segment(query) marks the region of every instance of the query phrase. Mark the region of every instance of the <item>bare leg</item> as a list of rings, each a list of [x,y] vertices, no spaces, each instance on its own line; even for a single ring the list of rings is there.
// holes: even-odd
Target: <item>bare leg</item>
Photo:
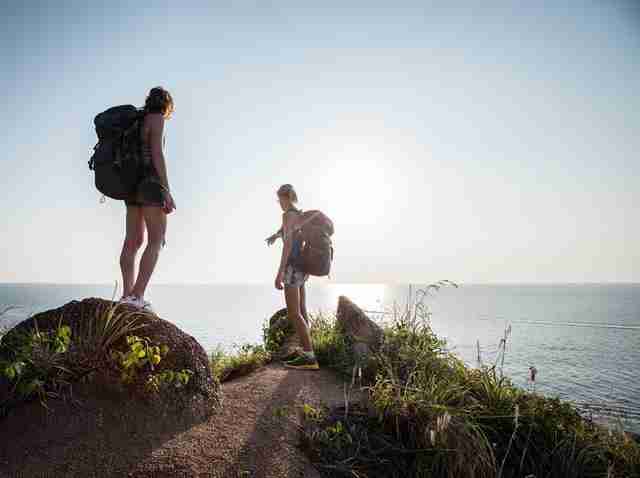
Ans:
[[[155,267],[159,256],[160,251],[163,247],[167,224],[166,215],[160,207],[143,207],[142,210],[147,229],[148,237],[147,245],[141,259],[138,276],[132,291],[133,295],[139,298],[144,298],[145,291]]]
[[[310,323],[306,305],[306,295],[305,284],[301,285],[299,289],[300,301],[300,309],[302,317],[304,318],[308,326]]]
[[[126,211],[126,232],[120,258],[120,264],[123,282],[123,297],[131,296],[135,277],[135,261],[137,253],[141,246],[144,240],[144,221],[141,207],[135,206],[127,206]]]
[[[305,352],[312,352],[312,347],[311,340],[308,328],[306,322],[305,322],[300,310],[300,299],[299,288],[291,287],[286,287],[284,292],[288,313],[289,320],[293,323],[301,343],[302,347]]]

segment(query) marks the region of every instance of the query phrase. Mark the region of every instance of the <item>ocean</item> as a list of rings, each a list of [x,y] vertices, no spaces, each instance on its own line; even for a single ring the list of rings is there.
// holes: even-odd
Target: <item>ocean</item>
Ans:
[[[537,369],[536,392],[573,401],[583,410],[599,418],[619,423],[626,429],[640,433],[640,284],[472,285],[443,288],[428,296],[433,331],[446,340],[449,348],[471,366],[478,366],[478,355],[484,364],[494,364],[498,355],[500,340],[510,326],[504,361],[504,372],[514,383],[525,388],[533,386],[527,380],[530,366]],[[263,322],[284,304],[281,292],[268,285],[152,285],[149,296],[157,313],[192,335],[209,351],[219,346],[229,349],[237,344],[261,342]],[[111,298],[113,285],[0,284],[0,305],[19,305],[0,321],[0,326],[8,327],[36,312],[59,306],[71,300],[94,296]],[[310,284],[308,290],[308,306],[310,311],[334,312],[340,295],[345,295],[378,318],[394,304],[406,304],[409,285],[359,284]]]

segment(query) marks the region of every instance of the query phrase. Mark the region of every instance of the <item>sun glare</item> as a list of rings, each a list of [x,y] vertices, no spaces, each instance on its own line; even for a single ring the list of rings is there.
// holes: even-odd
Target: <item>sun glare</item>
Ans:
[[[333,165],[328,172],[327,184],[331,184],[329,203],[337,221],[360,225],[367,225],[374,224],[383,218],[387,212],[391,198],[392,188],[385,166],[384,158],[372,154],[361,147],[353,146],[335,159]]]

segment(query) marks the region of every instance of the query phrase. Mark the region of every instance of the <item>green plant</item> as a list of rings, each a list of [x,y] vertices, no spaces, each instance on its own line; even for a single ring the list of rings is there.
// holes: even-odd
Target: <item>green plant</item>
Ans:
[[[9,344],[2,344],[5,351],[4,358],[0,362],[0,372],[9,383],[10,387],[10,394],[18,400],[26,400],[36,395],[44,406],[48,397],[58,396],[61,390],[69,384],[74,375],[74,371],[66,366],[65,357],[71,341],[71,329],[66,325],[62,325],[61,318],[56,329],[48,332],[39,330],[36,321],[34,329],[28,332],[21,332],[14,335]]]
[[[126,341],[128,348],[125,352],[114,350],[111,351],[111,358],[117,362],[121,369],[121,378],[124,383],[130,383],[137,377],[139,372],[147,369],[153,372],[155,368],[166,355],[169,349],[166,345],[156,345],[147,337],[134,336],[126,336]]]
[[[77,341],[76,347],[80,356],[85,359],[100,360],[107,357],[115,344],[145,326],[145,321],[149,319],[149,314],[143,311],[124,309],[123,304],[115,303],[105,308],[96,308],[92,313],[78,321],[76,333]]]
[[[290,412],[287,406],[280,406],[282,407],[278,407],[274,408],[273,413],[274,417],[280,419],[286,418],[289,416]]]
[[[177,370],[166,369],[156,372],[156,368],[169,351],[169,347],[164,344],[155,344],[147,337],[134,336],[126,336],[127,351],[111,350],[111,357],[117,364],[121,371],[121,380],[126,384],[134,382],[141,374],[146,374],[144,385],[146,391],[156,394],[185,387],[190,381],[193,371],[187,369]]]
[[[386,431],[381,423],[364,408],[354,405],[348,411],[341,406],[327,409],[318,409],[311,407],[303,411],[302,448],[308,455],[323,477],[344,477],[397,478],[418,475],[411,475],[414,460],[412,456],[417,452],[406,447]]]
[[[354,362],[351,346],[338,325],[335,315],[328,315],[321,313],[311,315],[310,320],[310,332],[313,350],[320,365],[332,368],[337,371],[348,375],[352,373]]]
[[[303,416],[308,419],[316,421],[320,421],[324,416],[322,409],[318,408],[304,402],[302,409]]]
[[[193,373],[193,371],[187,369],[183,369],[179,371],[169,370],[164,370],[155,374],[150,374],[145,385],[145,387],[149,392],[160,393],[164,390],[169,388],[179,389],[185,387],[189,382]]]
[[[211,352],[210,357],[210,365],[213,376],[221,382],[224,382],[251,373],[266,364],[271,360],[271,354],[263,345],[245,344],[240,346],[235,346],[235,352],[231,353],[227,353],[220,347]]]

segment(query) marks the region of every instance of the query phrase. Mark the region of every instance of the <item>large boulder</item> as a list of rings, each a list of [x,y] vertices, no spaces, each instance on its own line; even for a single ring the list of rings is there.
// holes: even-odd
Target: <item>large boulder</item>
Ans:
[[[383,332],[380,326],[368,317],[363,310],[348,298],[344,296],[340,296],[338,302],[337,313],[336,317],[338,325],[351,344],[356,364],[362,366],[366,365],[371,357],[379,348],[383,339]]]
[[[294,348],[299,347],[300,343],[294,326],[288,318],[288,313],[287,308],[282,308],[274,313],[269,319],[267,328],[265,329],[264,340],[268,350],[272,353],[275,358],[283,357],[292,352]]]
[[[69,326],[71,330],[71,340],[65,360],[67,365],[83,371],[82,390],[95,389],[96,393],[111,392],[124,401],[130,398],[146,399],[151,404],[176,405],[206,414],[216,408],[220,401],[219,385],[211,373],[208,357],[201,345],[192,337],[171,323],[153,314],[138,312],[130,306],[117,305],[115,312],[123,315],[125,321],[135,321],[140,327],[129,334],[125,334],[113,342],[105,353],[94,353],[81,346],[83,337],[94,336],[96,324],[117,304],[110,301],[97,298],[91,298],[80,301],[73,301],[59,308],[37,314],[21,322],[7,333],[0,348],[0,360],[7,357],[12,343],[24,333],[30,333],[36,326],[39,331],[54,331],[60,324]],[[126,352],[130,348],[125,338],[129,335],[148,338],[151,343],[165,348],[166,353],[152,371],[147,367],[141,368],[132,381],[124,384],[121,378],[122,368],[111,355],[112,351]],[[188,383],[181,388],[169,387],[169,392],[154,397],[144,385],[151,374],[159,374],[165,371],[179,371],[187,369],[192,373]]]

